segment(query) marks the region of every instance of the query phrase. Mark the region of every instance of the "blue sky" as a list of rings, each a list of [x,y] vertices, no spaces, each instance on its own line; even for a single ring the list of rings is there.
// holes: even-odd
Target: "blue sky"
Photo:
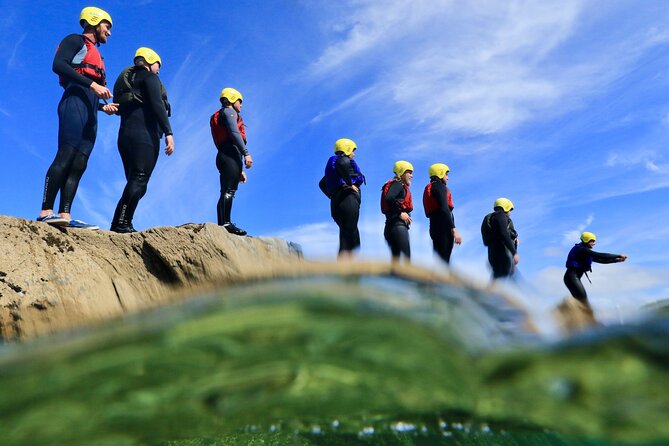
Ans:
[[[628,253],[626,264],[594,266],[593,285],[586,284],[595,308],[632,307],[669,296],[669,152],[669,4],[663,1],[461,1],[435,0],[245,1],[145,2],[106,1],[93,4],[110,12],[115,23],[108,44],[101,48],[111,83],[141,45],[155,49],[165,62],[160,74],[173,106],[174,156],[162,155],[135,217],[136,228],[213,221],[220,187],[207,119],[217,107],[220,89],[232,85],[245,95],[243,114],[255,163],[234,202],[233,221],[254,235],[279,236],[301,243],[308,259],[335,259],[338,232],[329,215],[329,203],[316,187],[335,140],[345,136],[358,142],[357,160],[367,177],[360,220],[363,259],[388,259],[378,202],[381,184],[391,177],[393,161],[406,158],[416,167],[413,191],[419,202],[430,164],[441,161],[451,166],[450,187],[454,196],[456,221],[464,241],[453,253],[453,269],[482,281],[490,275],[479,233],[480,222],[498,196],[506,196],[516,204],[512,216],[520,236],[521,278],[536,291],[536,302],[551,306],[567,294],[562,281],[565,256],[583,229],[597,233],[600,251]],[[79,31],[78,13],[88,2],[0,0],[0,135],[3,140],[0,213],[34,220],[39,211],[45,173],[56,152],[57,120],[56,107],[62,91],[50,69],[55,47],[66,34]],[[101,114],[98,140],[73,206],[73,216],[107,228],[125,181],[116,145],[119,118]],[[444,268],[433,256],[422,207],[418,205],[411,230],[413,261],[431,268]]]

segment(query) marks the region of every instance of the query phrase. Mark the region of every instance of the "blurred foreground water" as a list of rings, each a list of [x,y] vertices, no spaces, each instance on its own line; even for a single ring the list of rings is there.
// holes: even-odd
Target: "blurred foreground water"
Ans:
[[[322,277],[274,281],[232,288],[88,332],[20,344],[6,344],[0,351],[0,444],[5,445],[168,445],[668,445],[669,439],[669,316],[660,305],[644,322],[609,328],[601,327],[561,341],[548,341],[523,311],[498,295],[461,287],[388,277]]]

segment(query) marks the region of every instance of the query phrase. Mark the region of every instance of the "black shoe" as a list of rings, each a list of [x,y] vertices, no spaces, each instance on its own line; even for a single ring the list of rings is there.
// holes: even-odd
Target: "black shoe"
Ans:
[[[247,234],[247,232],[237,227],[232,223],[227,223],[222,226],[230,233],[236,235],[243,236]]]
[[[134,233],[139,232],[131,225],[127,225],[129,226],[115,226],[110,228],[110,231],[118,233],[122,233],[125,234],[130,233]]]

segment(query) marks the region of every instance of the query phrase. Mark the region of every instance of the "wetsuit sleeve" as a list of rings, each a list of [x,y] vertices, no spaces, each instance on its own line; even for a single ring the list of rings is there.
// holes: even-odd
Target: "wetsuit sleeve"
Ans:
[[[353,170],[350,158],[346,156],[339,156],[335,162],[335,171],[342,179],[347,185],[352,186],[353,182],[351,177],[351,173]]]
[[[618,254],[602,253],[594,251],[589,251],[592,256],[592,261],[594,262],[603,264],[616,263],[618,262],[621,256]]]
[[[229,132],[232,142],[238,149],[241,155],[244,156],[250,155],[247,149],[241,134],[237,126],[237,119],[238,115],[237,112],[230,107],[223,107],[223,114],[224,118],[223,122],[226,128]]]
[[[161,82],[157,75],[151,73],[145,78],[144,83],[147,101],[161,129],[166,136],[173,134],[165,105],[162,98],[162,93]]]
[[[389,188],[385,198],[386,203],[389,207],[389,211],[386,215],[389,219],[400,215],[402,211],[400,207],[403,201],[406,196],[406,193],[403,184],[399,181],[394,181]]]
[[[508,218],[505,213],[499,212],[494,212],[491,221],[491,225],[495,233],[499,234],[500,239],[505,246],[511,253],[516,254],[516,249],[515,244],[510,235],[508,225]]]
[[[76,34],[71,34],[63,39],[60,44],[54,58],[52,68],[53,72],[67,80],[89,87],[93,82],[93,80],[82,75],[74,70],[71,63],[74,58],[84,45],[83,37]]]
[[[451,229],[455,228],[454,220],[449,206],[448,205],[447,194],[447,190],[445,184],[439,182],[435,182],[432,186],[432,192],[438,205],[438,208],[434,215],[439,215],[444,219]]]

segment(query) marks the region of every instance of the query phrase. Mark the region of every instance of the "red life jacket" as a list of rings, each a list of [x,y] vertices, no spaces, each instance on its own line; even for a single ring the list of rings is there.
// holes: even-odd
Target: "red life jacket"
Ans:
[[[82,59],[75,61],[81,53],[81,51],[75,55],[75,60],[71,61],[71,65],[76,72],[96,82],[101,85],[106,85],[106,79],[105,68],[103,59],[98,50],[96,44],[91,41],[87,37],[82,35],[84,43],[82,50],[86,49]],[[60,76],[59,78],[59,82],[61,86],[66,87],[68,81]]]
[[[217,148],[221,148],[227,143],[230,138],[230,134],[223,122],[221,114],[223,113],[221,108],[210,117],[210,126],[213,140]],[[247,142],[244,123],[240,114],[237,114],[237,126],[245,144]]]
[[[434,212],[438,210],[438,203],[435,197],[432,192],[432,185],[435,183],[431,181],[425,188],[423,196],[423,205],[426,217],[430,217]],[[451,211],[455,208],[454,207],[452,196],[450,189],[446,188],[447,194],[447,203]]]
[[[410,190],[407,185],[402,183],[406,194],[399,206],[401,212],[405,212],[410,213],[413,209],[412,196]],[[389,189],[396,180],[392,179],[385,183],[382,189],[381,200],[381,210],[383,214],[387,214],[391,211],[390,207],[386,201],[386,197]]]

